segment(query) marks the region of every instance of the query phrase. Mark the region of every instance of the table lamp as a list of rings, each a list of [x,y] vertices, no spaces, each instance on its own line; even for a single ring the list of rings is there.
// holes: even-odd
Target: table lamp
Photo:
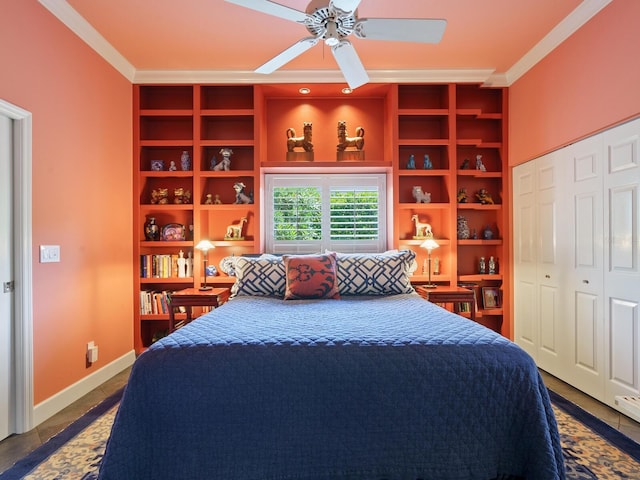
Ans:
[[[433,235],[430,231],[423,243],[419,247],[427,249],[428,255],[428,284],[424,285],[427,288],[434,288],[438,285],[432,283],[431,278],[431,254],[432,250],[439,247],[439,244],[433,239]]]
[[[203,254],[204,262],[204,284],[198,290],[205,291],[213,289],[211,286],[207,286],[207,262],[208,250],[215,248],[215,247],[210,241],[205,239],[200,241],[195,248],[199,249],[199,250],[203,251],[204,255]]]

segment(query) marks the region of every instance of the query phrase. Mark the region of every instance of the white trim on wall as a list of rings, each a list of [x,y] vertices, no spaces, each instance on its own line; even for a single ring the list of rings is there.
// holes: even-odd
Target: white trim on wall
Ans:
[[[72,403],[101,385],[133,364],[136,358],[134,349],[96,371],[57,393],[34,407],[34,411],[35,425],[38,425],[68,406]]]

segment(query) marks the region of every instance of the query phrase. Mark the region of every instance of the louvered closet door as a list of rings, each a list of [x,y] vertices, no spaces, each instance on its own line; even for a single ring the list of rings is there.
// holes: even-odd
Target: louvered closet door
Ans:
[[[536,177],[535,161],[531,161],[513,168],[513,217],[514,261],[514,340],[536,360],[539,340],[539,326],[537,310],[537,250]]]
[[[567,178],[564,183],[568,196],[565,207],[568,211],[570,233],[562,243],[566,244],[567,250],[566,288],[563,304],[566,313],[564,323],[566,330],[563,342],[567,350],[565,380],[581,390],[601,399],[604,392],[604,356],[603,245],[603,140],[601,134],[568,147],[563,158],[568,165]]]
[[[606,360],[606,402],[612,404],[615,395],[640,395],[640,225],[640,158],[640,119],[603,133],[606,156],[604,183],[605,187],[605,259],[604,284],[605,306],[605,338],[608,354]]]

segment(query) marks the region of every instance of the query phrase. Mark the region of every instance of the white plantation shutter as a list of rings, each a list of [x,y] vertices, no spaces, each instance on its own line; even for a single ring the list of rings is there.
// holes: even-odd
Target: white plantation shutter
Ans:
[[[344,252],[380,252],[386,250],[386,176],[382,174],[290,174],[273,174],[265,176],[265,237],[266,251],[270,253],[318,253],[326,249]]]

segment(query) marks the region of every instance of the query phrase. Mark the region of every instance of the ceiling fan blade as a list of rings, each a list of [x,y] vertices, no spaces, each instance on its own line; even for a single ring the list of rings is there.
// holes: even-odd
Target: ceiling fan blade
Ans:
[[[358,7],[361,1],[362,0],[331,0],[330,6],[337,10],[339,10],[345,13],[353,13]]]
[[[304,23],[308,17],[306,13],[266,0],[225,0],[225,1],[260,12],[285,19],[300,23]]]
[[[354,33],[358,38],[380,40],[402,41],[422,43],[436,43],[440,42],[446,27],[447,21],[443,19],[417,19],[365,18],[357,21],[354,28]]]
[[[337,45],[331,48],[335,59],[343,74],[350,88],[355,89],[360,86],[369,82],[369,78],[367,73],[354,48],[350,42],[346,40],[343,40]]]
[[[267,62],[255,70],[256,73],[268,74],[273,72],[281,67],[293,59],[306,51],[318,43],[319,39],[316,37],[307,37],[302,39]]]

